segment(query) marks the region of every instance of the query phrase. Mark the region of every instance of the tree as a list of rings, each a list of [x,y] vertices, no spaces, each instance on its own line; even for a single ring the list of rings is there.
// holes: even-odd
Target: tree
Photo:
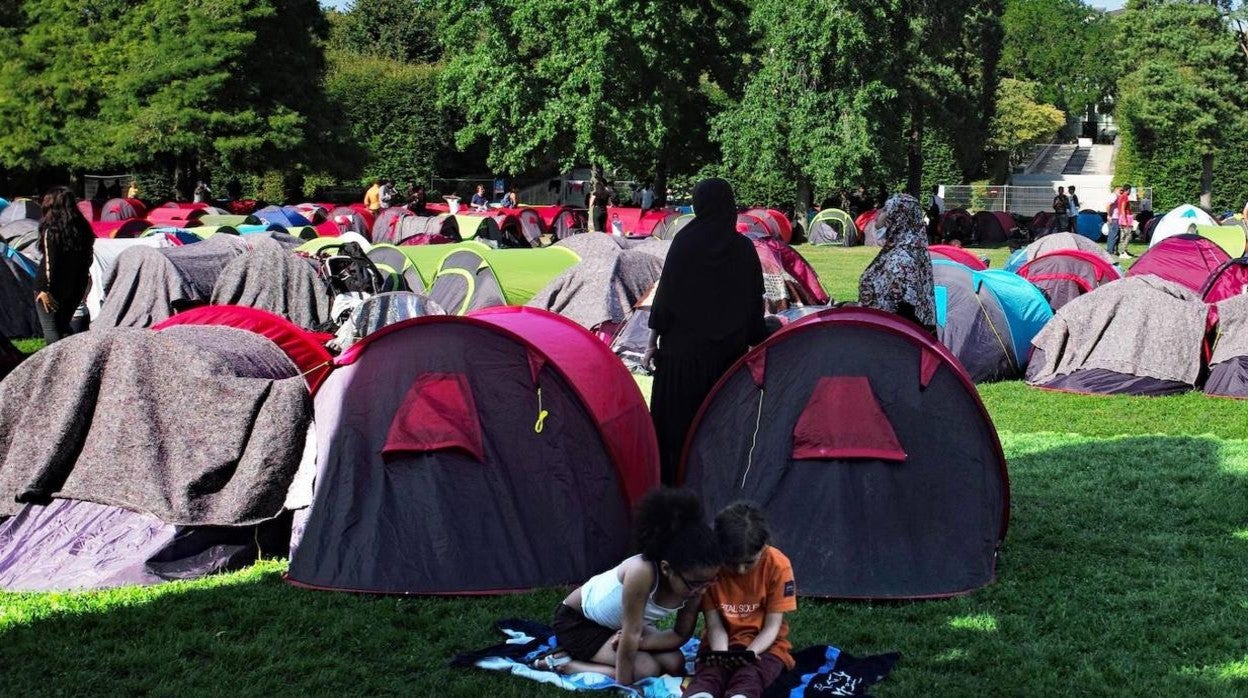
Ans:
[[[1132,0],[1123,16],[1120,59],[1126,69],[1120,81],[1116,115],[1122,128],[1129,159],[1139,171],[1133,173],[1148,184],[1151,172],[1174,172],[1162,161],[1176,150],[1199,154],[1200,166],[1191,176],[1199,178],[1200,204],[1208,208],[1213,204],[1212,185],[1215,157],[1228,148],[1242,146],[1248,128],[1244,116],[1245,101],[1240,87],[1248,76],[1248,63],[1219,5],[1176,1]],[[1177,189],[1186,188],[1181,180],[1165,183]]]
[[[989,148],[1009,153],[1011,164],[1015,164],[1025,158],[1035,144],[1046,142],[1066,123],[1065,115],[1053,105],[1038,103],[1037,98],[1039,90],[1035,83],[1005,77],[1001,81],[998,93],[996,113],[991,125],[991,135],[987,144]]]
[[[1115,35],[1111,20],[1104,12],[1093,9],[1080,0],[1006,0],[1003,18],[1004,40],[1000,65],[1001,75],[1036,83],[1039,102],[1052,104],[1072,115],[1082,116],[1090,105],[1102,103],[1113,96],[1118,75],[1114,52]]]
[[[339,52],[387,58],[407,63],[434,62],[440,58],[441,51],[436,35],[436,27],[440,14],[432,0],[354,0],[349,9],[336,18],[330,40],[331,48]]]
[[[316,125],[324,63],[321,46],[326,24],[316,0],[97,0],[26,0],[22,7],[27,25],[0,66],[0,94],[15,96],[0,102],[0,163],[27,168],[56,165],[78,168],[154,165],[173,174],[181,190],[187,190],[201,168],[212,163],[254,168],[298,154]],[[275,46],[281,46],[281,60],[272,59]]]
[[[555,165],[568,167],[577,162],[610,163],[636,175],[654,172],[660,193],[662,179],[672,171],[695,171],[715,156],[703,123],[714,114],[717,91],[734,89],[747,8],[737,0],[705,0],[695,3],[670,3],[657,0],[570,2],[563,0],[507,0],[486,4],[471,0],[452,0],[447,3],[439,31],[448,60],[442,82],[443,104],[463,110],[467,124],[456,133],[460,148],[481,140],[489,141],[489,166],[508,174]]]

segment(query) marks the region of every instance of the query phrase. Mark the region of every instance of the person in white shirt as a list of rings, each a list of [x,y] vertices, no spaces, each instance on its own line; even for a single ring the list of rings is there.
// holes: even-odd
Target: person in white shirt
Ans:
[[[645,211],[653,208],[654,202],[654,195],[652,186],[648,181],[641,191],[641,209]]]

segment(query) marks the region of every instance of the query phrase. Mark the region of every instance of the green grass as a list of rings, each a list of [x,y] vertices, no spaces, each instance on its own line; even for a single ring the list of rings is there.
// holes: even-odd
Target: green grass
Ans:
[[[1165,398],[1087,397],[1033,390],[1018,381],[981,386],[981,394],[998,428],[1011,467],[1012,517],[995,584],[964,598],[912,603],[858,603],[803,600],[790,622],[795,645],[830,642],[857,654],[899,650],[904,659],[877,692],[879,696],[1058,695],[1245,695],[1248,691],[1248,594],[1245,587],[1248,529],[1248,404],[1194,395]],[[563,590],[490,598],[381,598],[295,589],[279,581],[285,561],[268,561],[241,572],[188,583],[80,594],[0,594],[0,693],[5,695],[89,692],[179,694],[381,694],[492,696],[568,695],[517,679],[445,667],[454,652],[495,643],[492,621],[507,616],[547,618]],[[873,250],[803,249],[837,299],[848,299]]]

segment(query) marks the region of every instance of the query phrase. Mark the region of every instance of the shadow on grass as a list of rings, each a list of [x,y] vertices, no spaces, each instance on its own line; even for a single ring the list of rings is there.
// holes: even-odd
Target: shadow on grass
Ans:
[[[1248,553],[1248,444],[1187,437],[1147,437],[1098,440],[1070,436],[1026,435],[1010,439],[1013,516],[996,584],[965,598],[933,602],[873,604],[803,600],[791,621],[794,646],[831,642],[857,655],[898,649],[906,656],[878,695],[1228,694],[1248,692],[1243,629],[1248,623],[1243,574]],[[563,592],[548,590],[524,596],[468,599],[380,598],[299,590],[282,585],[273,565],[260,571],[170,591],[135,590],[108,595],[0,597],[0,620],[36,606],[40,617],[14,623],[0,634],[0,667],[0,688],[5,693],[77,692],[107,686],[111,692],[206,693],[406,693],[416,695],[533,695],[543,692],[527,681],[445,667],[454,652],[497,642],[491,623],[506,615],[546,619]]]

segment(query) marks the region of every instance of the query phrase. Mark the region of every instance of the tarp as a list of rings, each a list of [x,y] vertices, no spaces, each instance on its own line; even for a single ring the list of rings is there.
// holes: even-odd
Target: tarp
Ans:
[[[0,227],[21,220],[26,219],[37,221],[41,218],[42,212],[39,206],[35,201],[27,199],[17,199],[0,211]]]
[[[555,277],[526,304],[557,313],[572,320],[587,330],[594,331],[605,324],[623,324],[631,314],[633,307],[658,280],[662,270],[662,260],[643,252],[622,249],[613,236],[596,232],[573,236],[558,243],[557,247],[568,247],[582,260]]]
[[[236,257],[247,252],[250,247],[241,237],[229,235],[216,235],[205,241],[190,245],[160,249],[137,247],[126,250],[118,257],[116,275],[96,321],[102,327],[148,327],[171,316],[175,311],[208,302],[221,271]]]
[[[282,317],[305,329],[317,328],[330,320],[330,289],[320,276],[317,262],[298,255],[281,244],[271,240],[257,239],[250,252],[231,261],[221,272],[213,288],[210,301],[214,305],[235,305],[261,309]]]
[[[85,300],[88,312],[93,321],[99,316],[104,299],[114,283],[118,257],[126,250],[136,246],[153,248],[172,247],[176,244],[166,236],[151,236],[151,237],[96,240],[93,246],[93,261],[90,269],[91,283]]]
[[[0,514],[16,514],[22,503],[47,503],[52,497],[96,502],[148,513],[166,522],[196,525],[249,525],[278,516],[301,456],[311,413],[308,392],[294,364],[280,348],[264,337],[240,329],[212,327],[180,327],[157,332],[134,329],[96,329],[56,342],[28,358],[0,387]]]
[[[1036,351],[1027,370],[1028,384],[1082,392],[1148,394],[1164,394],[1193,389],[1197,382],[1202,364],[1202,349],[1210,311],[1197,294],[1181,285],[1150,275],[1132,276],[1079,297],[1066,304],[1033,340]]]

